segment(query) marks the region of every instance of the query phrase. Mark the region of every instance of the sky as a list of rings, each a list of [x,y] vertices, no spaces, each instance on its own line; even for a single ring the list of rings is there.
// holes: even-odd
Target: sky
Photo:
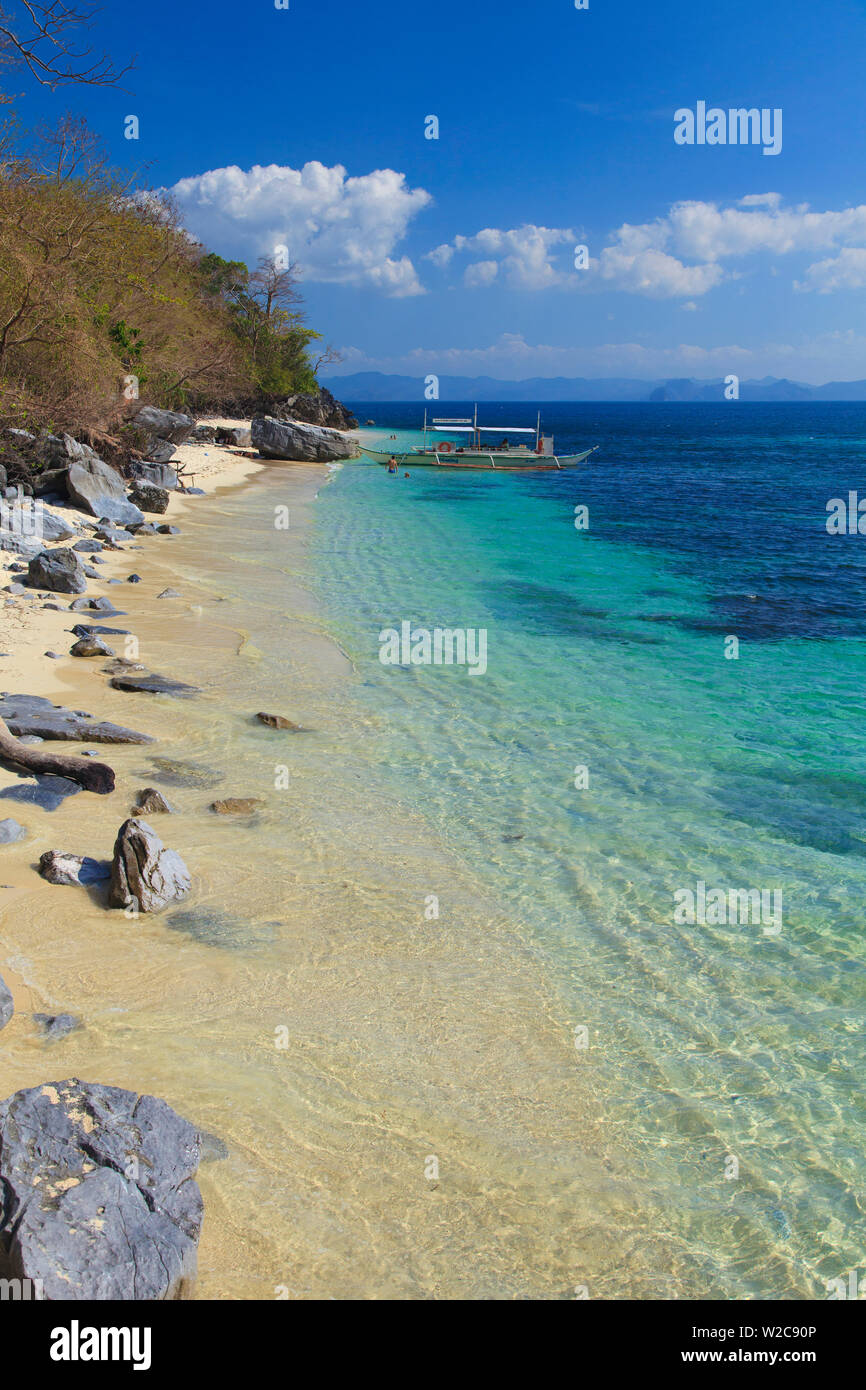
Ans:
[[[121,63],[136,55],[121,90],[78,87],[50,93],[22,80],[18,115],[26,125],[72,109],[85,115],[118,166],[137,172],[140,185],[170,190],[189,230],[211,250],[252,263],[283,245],[300,267],[309,320],[344,356],[328,375],[361,371],[495,376],[788,377],[813,383],[866,378],[866,127],[863,92],[866,0],[591,0],[580,10],[572,0],[428,0],[291,0],[279,10],[273,0],[152,0],[134,7],[111,1],[96,18],[90,39]],[[731,109],[767,111],[762,143],[717,143]],[[697,142],[699,102],[709,114],[708,143]],[[125,139],[131,115],[138,118],[138,140]]]

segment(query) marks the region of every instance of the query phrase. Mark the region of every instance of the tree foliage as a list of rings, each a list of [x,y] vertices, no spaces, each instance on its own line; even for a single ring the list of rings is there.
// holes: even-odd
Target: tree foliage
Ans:
[[[188,237],[171,205],[157,195],[133,195],[129,184],[109,168],[83,121],[67,116],[54,131],[39,132],[23,149],[10,122],[0,140],[0,415],[58,428],[110,431],[123,414],[122,377],[135,375],[142,399],[170,408],[230,407],[231,403],[318,389],[307,349],[320,337],[305,322],[296,269],[262,261],[254,270],[205,251]]]

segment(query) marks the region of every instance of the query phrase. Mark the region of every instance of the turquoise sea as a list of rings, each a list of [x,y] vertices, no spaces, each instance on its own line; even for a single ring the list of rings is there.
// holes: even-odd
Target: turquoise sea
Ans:
[[[353,696],[378,725],[377,773],[398,804],[418,810],[501,911],[520,923],[525,942],[554,988],[555,1003],[608,1133],[616,1136],[654,1233],[675,1244],[685,1262],[670,1297],[827,1298],[834,1280],[866,1267],[866,1106],[863,1099],[866,895],[866,749],[862,735],[866,657],[866,537],[827,534],[827,503],[862,482],[866,405],[745,405],[555,405],[543,412],[560,454],[599,444],[598,454],[576,471],[510,476],[402,468],[396,478],[372,464],[344,465],[316,502],[313,561],[327,626],[359,671]],[[408,620],[415,627],[487,630],[486,673],[453,666],[386,666],[379,661],[379,632]],[[675,905],[701,882],[710,890],[771,890],[782,895],[781,931],[751,920],[683,921]],[[355,406],[403,444],[414,439],[424,406]],[[534,406],[483,406],[490,424],[535,425]],[[446,403],[437,414],[471,414],[471,405]],[[431,882],[430,891],[447,907],[448,886]],[[579,506],[588,507],[588,529],[574,526]]]

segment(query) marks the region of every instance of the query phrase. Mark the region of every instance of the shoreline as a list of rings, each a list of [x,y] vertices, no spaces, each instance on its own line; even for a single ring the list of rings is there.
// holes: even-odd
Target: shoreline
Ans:
[[[326,630],[308,586],[311,502],[333,474],[328,465],[249,465],[237,465],[251,487],[225,484],[235,471],[214,470],[212,498],[187,499],[182,511],[200,523],[130,556],[107,554],[106,575],[139,568],[142,584],[104,587],[141,641],[145,667],[201,686],[193,702],[124,694],[91,681],[103,662],[50,663],[54,698],[158,737],[150,749],[111,747],[118,791],[48,812],[27,807],[28,840],[4,850],[7,882],[18,872],[19,887],[6,895],[0,954],[19,1012],[0,1037],[0,1094],[74,1074],[161,1097],[193,1124],[223,1140],[229,1157],[198,1172],[206,1209],[194,1299],[269,1298],[282,1285],[295,1297],[337,1297],[560,1296],[570,1277],[554,1231],[572,1216],[571,1151],[579,1133],[581,1173],[602,1194],[614,1182],[593,1099],[571,1065],[568,1026],[532,945],[427,822],[423,809],[398,803],[377,769],[388,722],[353,708],[355,669]],[[144,916],[133,925],[105,907],[99,891],[50,886],[36,875],[33,861],[43,849],[103,855],[149,774],[142,765],[162,754],[220,770],[219,791],[165,788],[178,813],[151,822],[194,875],[189,910]],[[263,794],[277,755],[291,763],[291,787],[250,823],[206,814],[212,796]],[[84,1026],[55,1045],[38,1038],[25,1010],[82,1013]],[[259,708],[284,713],[311,731],[311,737],[246,731]],[[497,1210],[534,1254],[515,1263],[488,1206],[491,1182],[497,1190]],[[604,1197],[591,1244],[603,1249],[617,1225],[616,1202]],[[445,919],[425,929],[423,905],[432,887],[447,894]],[[273,506],[292,501],[292,528],[275,552]],[[440,1154],[449,1176],[441,1197],[424,1170],[428,1154]],[[167,582],[182,592],[178,606],[150,601]],[[468,1239],[477,1247],[476,1269],[456,1257]],[[255,544],[257,526],[272,538],[269,563]],[[274,1028],[288,1033],[286,1051],[274,1047]],[[47,612],[48,619],[68,627],[70,614]],[[392,1219],[395,1200],[407,1208],[399,1224]],[[527,1179],[541,1207],[526,1200]]]

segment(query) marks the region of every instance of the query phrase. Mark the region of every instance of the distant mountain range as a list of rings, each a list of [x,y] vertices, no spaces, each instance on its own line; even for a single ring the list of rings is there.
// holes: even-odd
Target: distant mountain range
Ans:
[[[516,381],[499,380],[489,377],[444,376],[439,377],[439,401],[603,402],[716,402],[724,400],[725,379],[701,380],[686,378],[644,380],[625,378],[533,378]],[[866,380],[830,383],[815,386],[786,379],[767,377],[761,380],[740,380],[739,397],[740,401],[765,402],[866,401]],[[369,372],[323,379],[322,383],[340,399],[354,403],[397,402],[425,402],[424,378]]]

